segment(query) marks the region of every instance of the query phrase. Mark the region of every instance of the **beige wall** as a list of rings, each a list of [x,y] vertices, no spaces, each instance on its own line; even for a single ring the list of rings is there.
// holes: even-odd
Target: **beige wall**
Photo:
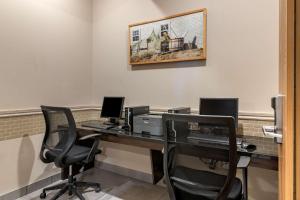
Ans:
[[[89,105],[91,102],[91,80],[92,14],[92,6],[91,1],[82,0],[0,0],[0,67],[1,71],[0,76],[0,89],[1,93],[0,106],[0,110],[35,108],[41,104],[62,105]]]
[[[0,160],[1,158],[0,175],[1,179],[0,180],[0,195],[4,194],[28,185],[37,181],[45,178],[52,175],[59,173],[59,169],[55,168],[53,164],[47,165],[41,162],[39,158],[40,146],[42,141],[43,135],[39,134],[40,135],[27,136],[20,138],[10,140],[0,141]]]
[[[271,112],[269,104],[270,97],[277,93],[278,49],[278,0],[254,0],[250,1],[226,0],[181,1],[177,0],[129,0],[125,1],[109,0],[94,0],[94,21],[92,26],[92,0],[1,0],[0,5],[0,89],[1,93],[0,110],[35,108],[42,104],[74,106],[96,104],[106,95],[124,95],[128,105],[149,104],[155,107],[163,107],[188,105],[197,108],[199,96],[236,96],[241,98],[241,110],[247,112]],[[201,7],[208,7],[208,59],[206,63],[193,62],[145,66],[140,70],[127,65],[127,24],[161,17]],[[41,163],[38,157],[41,135],[30,135],[32,136],[0,141],[0,158],[4,163],[0,171],[0,195],[36,181],[57,172],[51,165],[47,166]],[[106,151],[102,158],[106,162],[149,173],[149,153],[147,149],[111,145],[106,142]],[[126,163],[129,157],[136,162]]]
[[[92,23],[92,1],[83,0],[0,0],[0,89],[1,93],[0,104],[0,110],[8,110],[36,108],[43,104],[76,106],[91,104],[91,89]],[[12,119],[0,118],[0,138],[5,140],[0,142],[0,158],[1,162],[0,171],[0,195],[12,191],[58,172],[52,165],[45,165],[38,159],[42,135],[35,135],[42,133],[43,121],[34,121],[32,115],[27,118],[22,117]]]
[[[130,105],[147,104],[156,107],[189,106],[198,109],[199,96],[208,97],[229,97],[234,96],[240,98],[240,111],[245,112],[251,112],[268,113],[272,112],[270,105],[270,97],[278,93],[278,32],[279,0],[254,0],[250,1],[230,0],[191,0],[187,1],[181,0],[129,0],[125,1],[113,0],[94,0],[93,53],[93,101],[97,105],[104,95],[126,95],[126,103]],[[127,64],[128,44],[128,24],[155,19],[203,7],[208,9],[208,58],[206,63],[192,62],[152,65],[133,68]]]
[[[107,163],[125,168],[134,170],[150,174],[152,173],[152,169],[150,157],[150,151],[149,149],[132,146],[119,144],[108,142],[104,142],[102,141],[100,145],[101,149],[103,150],[101,154],[97,156],[97,160],[101,162]]]
[[[2,0],[0,4],[0,22],[1,26],[0,43],[0,88],[1,92],[0,110],[34,108],[41,104],[70,105],[83,105],[98,104],[104,95],[123,95],[127,98],[126,102],[130,105],[149,104],[155,107],[166,107],[187,105],[198,109],[198,97],[203,96],[236,96],[241,98],[241,111],[252,112],[271,112],[269,104],[269,98],[277,93],[278,78],[278,0],[252,1],[225,0],[221,1],[214,1],[206,0],[200,1],[192,0],[188,2],[180,0],[129,0],[125,2],[114,0],[94,0],[94,22],[93,31],[94,35],[92,41],[92,6],[91,1],[83,0],[29,0],[25,2],[20,0]],[[161,17],[205,6],[208,10],[208,59],[206,63],[192,62],[145,66],[140,70],[133,70],[127,63],[127,28],[128,24]],[[93,101],[90,99],[93,90]],[[91,59],[93,64],[91,69]]]
[[[189,106],[198,110],[199,97],[229,97],[234,96],[240,98],[240,111],[247,113],[271,113],[270,97],[278,93],[278,48],[279,0],[254,0],[250,1],[230,0],[205,0],[201,1],[193,0],[186,1],[180,0],[129,0],[125,1],[113,0],[93,0],[93,60],[92,65],[93,79],[93,103],[99,105],[103,96],[118,95],[126,96],[126,105],[137,105],[146,104],[156,108],[165,108],[179,106]],[[206,63],[192,62],[151,65],[131,68],[128,64],[128,25],[134,23],[158,18],[204,7],[208,9],[208,58]],[[149,173],[149,168],[143,166],[150,161],[145,160],[145,149],[139,149],[140,154],[136,154],[127,146],[117,146],[104,144],[105,153],[98,160],[113,164]],[[273,171],[250,168],[250,199],[277,198],[277,173]],[[132,165],[133,161],[140,164]],[[266,187],[260,190],[261,186]]]

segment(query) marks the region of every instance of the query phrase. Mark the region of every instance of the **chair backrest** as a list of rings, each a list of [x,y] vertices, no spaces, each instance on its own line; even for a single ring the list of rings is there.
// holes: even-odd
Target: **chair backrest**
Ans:
[[[237,162],[238,159],[236,141],[236,131],[234,118],[230,116],[219,116],[197,115],[175,114],[163,114],[164,145],[164,171],[166,179],[166,183],[168,187],[169,195],[172,200],[176,199],[174,191],[174,177],[172,177],[173,170],[183,163],[177,162],[177,157],[182,154],[191,156],[195,156],[199,158],[209,159],[226,162],[227,164],[222,174],[223,176],[225,170],[226,179],[217,194],[217,199],[226,199],[231,189],[234,180],[236,176]],[[222,126],[228,128],[228,143],[219,143],[189,139],[186,131],[181,134],[178,130],[175,137],[170,128],[170,123],[175,123],[177,122],[188,122],[192,128],[194,124],[204,124],[210,126]],[[206,167],[205,169],[201,169],[201,171],[206,171]],[[203,187],[203,189],[208,188],[209,190],[209,187]],[[190,180],[181,180],[185,182]],[[188,130],[189,132],[193,132],[192,130]]]
[[[40,106],[43,113],[45,121],[45,133],[41,148],[40,155],[41,160],[46,163],[53,162],[53,160],[50,160],[46,155],[47,151],[57,156],[54,161],[54,162],[57,167],[64,167],[65,165],[63,161],[66,155],[70,150],[74,144],[76,139],[76,124],[71,111],[70,108],[45,106]]]

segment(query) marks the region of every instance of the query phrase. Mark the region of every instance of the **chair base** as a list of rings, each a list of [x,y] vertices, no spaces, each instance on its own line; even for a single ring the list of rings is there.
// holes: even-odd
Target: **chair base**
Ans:
[[[77,179],[72,176],[69,176],[68,181],[68,182],[63,183],[48,187],[43,189],[42,193],[40,194],[40,198],[43,199],[45,199],[47,195],[46,191],[59,190],[59,192],[54,195],[50,200],[55,200],[57,199],[67,192],[69,196],[73,195],[73,194],[77,196],[80,200],[85,200],[85,199],[82,194],[77,190],[80,188],[86,188],[90,187],[94,188],[96,193],[100,192],[101,190],[101,186],[99,183],[85,182],[80,182],[75,180]]]

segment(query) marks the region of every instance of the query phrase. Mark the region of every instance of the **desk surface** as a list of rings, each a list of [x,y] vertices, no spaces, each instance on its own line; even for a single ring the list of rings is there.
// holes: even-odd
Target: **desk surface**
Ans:
[[[138,141],[141,141],[154,143],[158,144],[154,148],[162,148],[163,142],[164,142],[164,138],[160,136],[154,136],[146,134],[141,134],[127,131],[123,130],[107,130],[92,128],[85,127],[81,126],[82,123],[77,124],[77,128],[82,131],[81,136],[83,136],[86,134],[90,134],[90,132],[97,133],[101,134],[105,139],[109,141],[114,142],[113,137],[117,137],[121,139],[134,139]],[[249,151],[245,149],[238,145],[238,152],[252,155],[255,157],[272,157],[273,159],[278,157],[276,150],[277,150],[277,146],[272,139],[268,138],[259,137],[251,136],[238,136],[248,143],[256,145],[256,151]],[[214,143],[210,143],[210,145],[207,141],[195,140],[190,140],[186,138],[176,138],[173,142],[187,144],[192,144],[198,146],[223,148],[225,149],[228,148],[224,145]],[[84,131],[89,131],[85,133]]]
[[[123,131],[111,130],[103,130],[94,128],[90,128],[81,126],[82,123],[78,123],[77,128],[79,133],[79,137],[86,136],[92,134],[97,134],[101,135],[101,140],[109,142],[118,143],[127,145],[131,145],[151,149],[151,152],[161,152],[164,144],[164,140],[163,137],[141,134],[134,133],[122,130]],[[256,145],[256,150],[252,152],[248,152],[247,150],[242,148],[238,146],[238,152],[242,155],[251,155],[251,161],[250,166],[257,167],[272,170],[278,170],[278,161],[277,146],[274,142],[273,139],[260,137],[248,136],[238,136],[248,143]],[[203,146],[207,145],[207,142],[200,142],[195,141],[198,145]],[[191,141],[181,140],[177,140],[177,142],[183,142],[181,143],[190,142]]]

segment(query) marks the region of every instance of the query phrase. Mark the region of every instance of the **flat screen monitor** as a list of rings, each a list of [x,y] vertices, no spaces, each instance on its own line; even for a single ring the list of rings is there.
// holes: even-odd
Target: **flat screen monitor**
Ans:
[[[117,119],[121,118],[122,114],[125,97],[104,97],[102,107],[101,114],[101,118],[111,118]]]
[[[236,127],[238,127],[238,98],[201,98],[200,101],[200,107],[199,112],[200,110],[200,115],[215,115],[230,116],[234,117],[236,123]]]

